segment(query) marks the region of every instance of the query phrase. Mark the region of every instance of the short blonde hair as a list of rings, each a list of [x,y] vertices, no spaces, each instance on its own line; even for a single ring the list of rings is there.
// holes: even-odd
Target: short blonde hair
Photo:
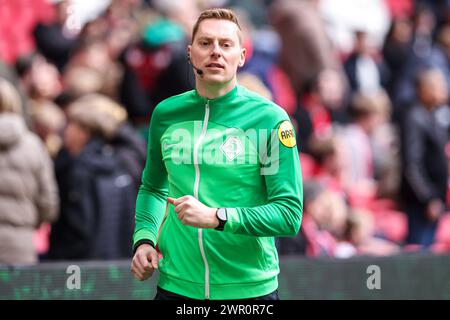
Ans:
[[[72,67],[67,70],[64,75],[64,80],[66,84],[67,89],[76,97],[81,97],[87,94],[96,92],[100,92],[104,84],[104,80],[99,72],[91,68],[86,67],[76,66],[77,67]]]
[[[104,137],[108,139],[112,139],[120,126],[122,124],[127,120],[127,112],[120,104],[109,98],[100,94],[88,94],[78,99],[69,106],[67,111],[68,119],[81,125],[93,133]]]
[[[22,104],[20,96],[17,90],[10,82],[5,79],[0,77],[0,113],[13,113],[22,114]]]
[[[252,91],[260,95],[269,100],[273,99],[272,95],[270,91],[258,77],[250,73],[246,72],[242,72],[237,75],[238,81],[239,84],[244,87],[251,91]]]
[[[193,41],[198,30],[200,23],[205,20],[210,19],[228,20],[236,24],[239,30],[241,31],[241,27],[236,16],[233,11],[229,10],[230,9],[218,8],[211,8],[213,9],[209,9],[202,11],[195,24],[194,25],[192,35],[192,41]],[[242,37],[239,33],[238,35],[239,37],[239,41],[242,42]]]
[[[380,90],[366,94],[360,93],[355,94],[352,100],[352,109],[353,113],[357,116],[362,116],[370,114],[375,113],[388,117],[391,113],[391,102],[388,95],[385,90],[381,89]]]
[[[52,132],[57,132],[64,127],[65,123],[65,115],[61,108],[54,103],[50,101],[44,101],[40,102],[36,101],[29,101],[31,121],[34,126],[41,126],[47,129]]]

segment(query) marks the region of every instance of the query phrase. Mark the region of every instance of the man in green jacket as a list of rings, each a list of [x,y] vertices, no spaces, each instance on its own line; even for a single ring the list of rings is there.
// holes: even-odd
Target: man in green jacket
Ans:
[[[282,108],[237,84],[236,78],[237,68],[243,66],[246,52],[243,47],[239,23],[231,11],[224,9],[210,9],[201,13],[193,29],[192,44],[188,46],[188,60],[195,71],[196,89],[164,100],[154,110],[150,125],[147,160],[136,204],[136,224],[133,242],[134,255],[130,270],[138,280],[150,278],[156,268],[160,271],[156,299],[277,299],[279,265],[274,236],[296,236],[301,225],[303,196],[300,166],[294,130],[287,114]]]

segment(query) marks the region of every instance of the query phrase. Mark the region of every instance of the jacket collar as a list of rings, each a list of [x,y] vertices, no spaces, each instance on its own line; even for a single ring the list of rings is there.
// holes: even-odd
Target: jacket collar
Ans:
[[[194,90],[195,97],[205,103],[208,101],[210,105],[213,104],[219,104],[226,103],[231,101],[239,95],[240,90],[240,86],[236,84],[233,89],[232,89],[225,94],[221,96],[217,97],[213,99],[209,99],[205,97],[199,95],[197,90]]]

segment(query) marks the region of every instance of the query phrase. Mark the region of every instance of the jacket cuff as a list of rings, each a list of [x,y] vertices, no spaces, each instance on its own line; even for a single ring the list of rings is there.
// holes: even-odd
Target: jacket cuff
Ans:
[[[155,246],[153,242],[153,241],[146,239],[142,239],[138,241],[133,245],[133,255],[135,254],[138,247],[143,244],[148,244],[152,246],[154,249],[155,247]]]
[[[236,231],[240,226],[240,221],[239,214],[236,208],[227,208],[227,221],[225,224],[224,231],[226,232],[235,233]]]

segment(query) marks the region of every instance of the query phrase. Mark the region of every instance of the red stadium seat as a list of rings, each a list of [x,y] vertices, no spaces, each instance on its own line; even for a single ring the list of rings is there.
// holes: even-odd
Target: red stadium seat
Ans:
[[[300,152],[299,155],[301,166],[303,179],[308,179],[315,175],[316,169],[316,163],[312,156]]]
[[[441,218],[438,223],[438,224],[435,237],[435,242],[432,247],[432,250],[437,253],[449,253],[450,251],[450,213],[445,213]]]
[[[397,243],[402,243],[406,238],[408,231],[408,223],[406,214],[400,211],[394,210],[384,210],[382,211],[374,212],[375,222],[376,227],[377,231],[381,233],[389,240],[393,241]]]

